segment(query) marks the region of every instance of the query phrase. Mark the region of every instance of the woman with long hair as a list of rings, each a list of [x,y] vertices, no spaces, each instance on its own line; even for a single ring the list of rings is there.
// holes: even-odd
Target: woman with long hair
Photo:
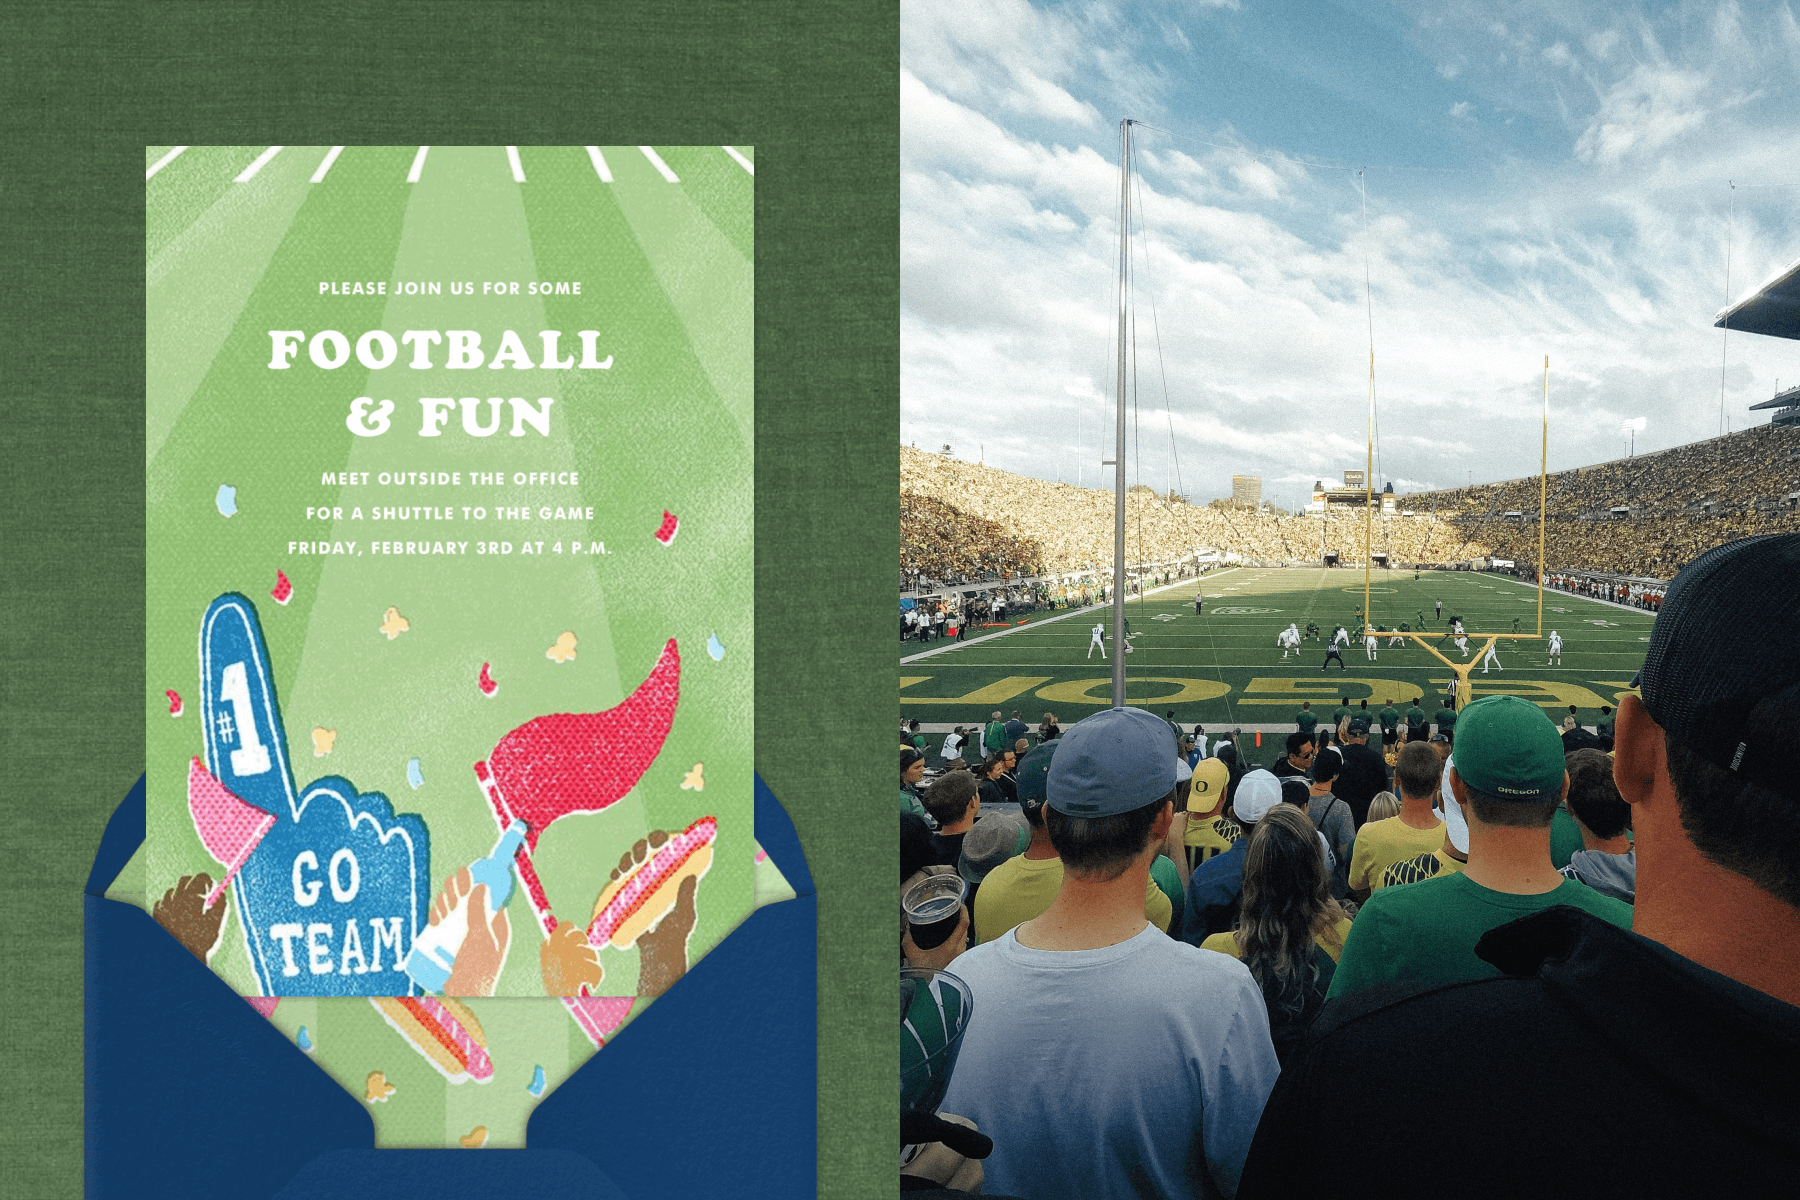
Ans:
[[[1206,938],[1201,947],[1240,957],[1262,989],[1278,1060],[1297,1048],[1323,1001],[1352,922],[1330,893],[1323,840],[1303,809],[1282,802],[1257,821],[1245,859],[1237,929]]]
[[[990,754],[977,769],[976,774],[979,781],[978,788],[981,803],[984,807],[1006,802],[1007,798],[999,780],[1006,767],[1006,752]]]

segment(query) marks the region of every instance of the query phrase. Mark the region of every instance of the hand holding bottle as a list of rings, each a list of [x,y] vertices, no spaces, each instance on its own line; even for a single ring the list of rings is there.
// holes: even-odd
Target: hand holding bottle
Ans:
[[[465,919],[468,926],[442,994],[449,996],[490,996],[494,993],[510,940],[510,921],[506,909],[491,912],[487,885],[473,882],[469,869],[464,867],[449,879],[430,909],[429,922],[433,927],[457,917]]]

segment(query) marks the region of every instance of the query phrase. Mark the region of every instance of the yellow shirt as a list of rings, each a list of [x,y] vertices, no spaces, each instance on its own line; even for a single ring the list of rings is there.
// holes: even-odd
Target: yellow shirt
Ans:
[[[1335,962],[1339,961],[1352,925],[1350,918],[1344,918],[1323,935],[1315,935],[1315,942]],[[1221,952],[1236,958],[1243,957],[1234,933],[1229,931],[1209,936],[1201,944],[1201,948]]]
[[[1440,820],[1427,830],[1414,829],[1397,816],[1367,823],[1357,833],[1348,876],[1348,886],[1353,890],[1379,890],[1384,885],[1383,874],[1391,866],[1440,849],[1443,843],[1444,823]]]
[[[1060,889],[1064,868],[1061,858],[1031,859],[1018,855],[1004,862],[985,877],[977,893],[973,917],[975,932],[982,943],[993,941],[1015,926],[1039,916],[1048,909]],[[1162,931],[1168,933],[1173,913],[1171,901],[1151,879],[1147,879],[1145,902],[1145,916]]]
[[[1461,873],[1465,868],[1465,864],[1443,853],[1440,841],[1439,849],[1395,864],[1384,870],[1381,880],[1381,887],[1401,885],[1415,882],[1442,874]]]
[[[1185,845],[1200,851],[1195,857],[1196,865],[1224,851],[1243,836],[1243,828],[1233,817],[1222,813],[1209,817],[1190,811],[1187,816],[1184,838]]]

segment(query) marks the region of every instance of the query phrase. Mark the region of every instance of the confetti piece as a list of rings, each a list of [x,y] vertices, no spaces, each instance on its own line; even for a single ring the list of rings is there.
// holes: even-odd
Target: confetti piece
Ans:
[[[398,612],[397,608],[389,607],[386,611],[380,630],[391,641],[410,629],[410,622]]]
[[[490,677],[490,663],[483,662],[478,680],[478,686],[483,695],[490,698],[497,694],[498,684]]]
[[[661,525],[654,535],[659,542],[666,546],[671,545],[679,529],[679,519],[665,509]]]
[[[716,661],[722,661],[726,651],[716,633],[714,633],[709,636],[707,647],[709,655]]]
[[[306,1026],[300,1025],[296,1037],[296,1045],[304,1052],[310,1054],[314,1051],[314,1043],[310,1037]]]
[[[768,857],[765,850],[758,845],[757,847],[754,862],[761,863],[767,860]]]
[[[236,490],[233,486],[222,484],[218,489],[215,500],[216,506],[222,516],[229,518],[237,513]]]
[[[528,1086],[527,1091],[534,1097],[541,1096],[546,1089],[547,1083],[544,1068],[540,1064],[534,1068],[534,1075],[532,1081]]]
[[[577,638],[572,632],[566,631],[560,634],[555,644],[546,651],[546,657],[558,663],[562,663],[572,660],[576,657]]]
[[[406,771],[407,779],[411,787],[416,790],[424,784],[420,760],[416,756],[408,760]]]
[[[249,996],[245,998],[252,1008],[266,1019],[271,1017],[280,1002],[280,997]]]
[[[315,726],[312,733],[315,757],[323,757],[332,752],[338,731]]]
[[[459,1139],[461,1145],[467,1148],[482,1148],[488,1139],[488,1129],[484,1126],[477,1126],[467,1135]]]
[[[696,763],[692,769],[685,774],[681,787],[682,790],[689,790],[702,791],[704,786],[702,774],[703,768],[703,763]]]
[[[277,603],[284,606],[288,604],[293,594],[293,589],[291,584],[284,572],[278,569],[276,586],[271,590],[271,595]]]
[[[184,707],[181,696],[175,690],[166,690],[165,694],[169,702],[169,713],[171,717],[177,718],[183,715]]]
[[[395,1087],[386,1080],[384,1073],[376,1071],[367,1075],[365,1090],[365,1101],[371,1103],[386,1102],[396,1091]]]

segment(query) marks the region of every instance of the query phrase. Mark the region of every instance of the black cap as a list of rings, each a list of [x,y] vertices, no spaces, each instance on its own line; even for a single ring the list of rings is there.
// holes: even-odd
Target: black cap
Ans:
[[[1649,714],[1662,729],[1700,757],[1777,792],[1800,797],[1791,768],[1791,723],[1800,706],[1800,595],[1793,587],[1800,574],[1800,533],[1746,538],[1711,550],[1691,562],[1674,581],[1656,618],[1644,667],[1635,680]]]

